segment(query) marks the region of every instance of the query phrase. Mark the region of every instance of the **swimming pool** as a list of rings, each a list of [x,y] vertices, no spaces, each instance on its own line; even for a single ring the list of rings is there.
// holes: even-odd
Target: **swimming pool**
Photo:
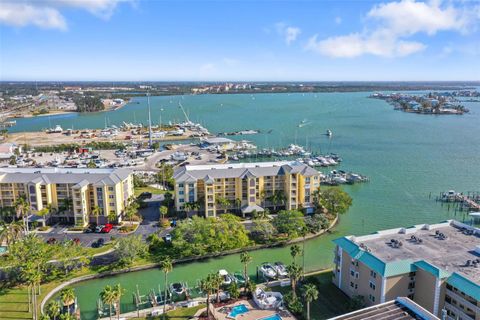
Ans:
[[[7,248],[6,246],[0,246],[0,255],[4,254],[5,252],[6,254]]]
[[[263,318],[257,320],[281,320],[283,319],[279,316],[281,315],[276,314]]]
[[[246,313],[249,311],[245,304],[241,304],[240,305],[234,306],[228,316],[232,318],[234,318],[238,315]]]

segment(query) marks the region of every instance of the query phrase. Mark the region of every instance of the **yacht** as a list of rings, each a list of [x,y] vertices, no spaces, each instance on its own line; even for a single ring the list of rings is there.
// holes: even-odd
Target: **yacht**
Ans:
[[[223,279],[222,285],[227,286],[228,286],[235,282],[235,278],[231,275],[224,269],[220,269],[222,270],[219,270],[219,274]]]
[[[283,263],[279,262],[275,262],[273,266],[277,273],[278,277],[283,278],[288,277],[288,274],[286,266]]]
[[[265,263],[261,265],[259,270],[265,278],[270,279],[274,279],[277,277],[277,273],[275,269],[272,265],[268,263]]]
[[[170,286],[170,290],[171,292],[176,294],[179,295],[183,294],[185,291],[185,287],[180,283],[172,283]]]

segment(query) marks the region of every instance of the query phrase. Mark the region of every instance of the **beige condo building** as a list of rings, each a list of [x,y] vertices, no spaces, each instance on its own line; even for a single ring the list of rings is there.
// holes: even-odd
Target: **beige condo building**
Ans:
[[[185,203],[200,203],[200,212],[204,212],[207,217],[215,217],[218,213],[228,211],[240,211],[244,214],[256,211],[262,211],[266,208],[277,208],[313,210],[313,192],[320,187],[320,172],[302,163],[291,161],[276,162],[241,163],[235,164],[183,166],[174,172],[175,186],[175,205],[177,211],[185,211]],[[273,194],[281,195],[283,201],[274,202],[272,198]],[[227,205],[219,203],[218,199],[225,199],[229,201]]]
[[[399,297],[407,297],[438,317],[447,320],[480,320],[480,229],[452,220],[433,225],[425,224],[376,232],[365,236],[348,236],[333,240],[336,245],[335,251],[333,283],[350,297],[362,296],[368,306],[381,304]]]
[[[32,218],[38,212],[49,205],[58,212],[61,208],[64,212],[60,215],[52,215],[53,222],[60,219],[65,220],[78,226],[85,226],[89,221],[93,222],[97,219],[91,216],[92,210],[97,206],[102,210],[99,219],[99,223],[107,223],[109,214],[114,215],[119,223],[130,198],[133,194],[133,179],[131,171],[126,169],[88,169],[54,168],[0,168],[0,207],[13,207],[18,197],[24,197],[30,205]]]

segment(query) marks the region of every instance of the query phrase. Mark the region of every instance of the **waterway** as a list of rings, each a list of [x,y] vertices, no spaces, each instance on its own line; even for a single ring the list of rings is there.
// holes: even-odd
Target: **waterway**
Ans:
[[[178,105],[179,101],[184,106],[191,120],[202,123],[213,133],[252,129],[261,129],[261,134],[234,138],[251,140],[261,147],[279,147],[294,143],[306,145],[315,152],[337,152],[344,160],[340,167],[369,176],[371,183],[343,187],[354,199],[352,208],[341,219],[333,234],[307,241],[305,263],[307,271],[332,266],[333,252],[332,239],[348,234],[363,234],[383,229],[422,223],[431,223],[453,218],[464,220],[464,216],[434,201],[434,197],[442,191],[453,189],[460,191],[480,190],[480,103],[464,103],[471,111],[463,116],[447,115],[438,116],[411,114],[393,110],[391,106],[383,101],[368,98],[369,92],[354,93],[280,94],[235,95],[212,95],[157,97],[151,97],[153,123],[158,123],[161,115],[163,123],[185,119]],[[86,282],[74,286],[82,312],[82,319],[95,319],[98,294],[105,285],[120,283],[127,290],[122,302],[122,310],[133,310],[132,293],[137,284],[143,294],[163,284],[162,272],[154,269]],[[146,102],[145,98],[134,98],[131,103],[118,111],[90,114],[70,114],[50,117],[51,126],[58,124],[65,128],[85,128],[104,127],[105,123],[120,125],[122,121],[147,123]],[[239,271],[241,267],[238,255],[234,255],[176,266],[170,276],[171,281],[188,281],[190,286],[209,272],[224,268],[230,271]],[[255,266],[265,261],[290,261],[289,248],[263,249],[252,253],[254,260],[249,271],[253,276]],[[15,132],[38,130],[50,126],[48,117],[17,119],[17,125],[10,129]],[[333,135],[330,139],[324,135],[325,129],[332,129]],[[301,128],[297,125],[304,119],[309,123]]]

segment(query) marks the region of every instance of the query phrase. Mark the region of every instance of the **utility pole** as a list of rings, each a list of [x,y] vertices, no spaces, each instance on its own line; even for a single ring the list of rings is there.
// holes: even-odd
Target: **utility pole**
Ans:
[[[152,138],[152,131],[151,114],[150,97],[149,99],[150,95],[148,91],[147,94],[147,98],[148,108],[148,112],[149,130],[149,148],[151,148],[153,147]]]

